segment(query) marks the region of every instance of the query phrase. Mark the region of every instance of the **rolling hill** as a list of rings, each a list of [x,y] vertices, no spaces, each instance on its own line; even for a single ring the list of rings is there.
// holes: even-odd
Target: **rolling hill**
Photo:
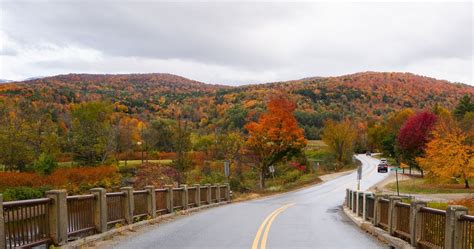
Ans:
[[[463,95],[474,94],[474,87],[467,85],[406,73],[365,72],[335,77],[316,77],[290,81],[234,87],[222,85],[212,85],[169,74],[133,74],[111,75],[77,74],[62,75],[0,85],[0,99],[24,101],[42,105],[58,113],[67,112],[71,104],[89,101],[105,100],[127,108],[127,113],[144,119],[150,119],[158,117],[174,118],[178,110],[199,129],[214,129],[219,126],[227,126],[235,114],[252,118],[265,108],[265,101],[270,95],[284,93],[297,102],[296,116],[305,129],[321,127],[326,118],[349,118],[359,120],[381,120],[395,111],[405,108],[420,110],[432,108],[436,103],[451,110]],[[241,126],[243,122],[238,122],[232,126]]]

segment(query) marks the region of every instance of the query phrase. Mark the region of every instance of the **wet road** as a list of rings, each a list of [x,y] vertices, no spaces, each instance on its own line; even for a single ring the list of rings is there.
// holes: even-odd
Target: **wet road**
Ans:
[[[336,178],[319,185],[288,193],[257,200],[232,204],[206,210],[162,224],[123,239],[111,247],[118,248],[246,248],[258,249],[292,248],[384,248],[384,245],[367,235],[349,221],[342,213],[341,208],[345,194],[345,188],[356,188],[356,172]],[[363,164],[363,177],[360,189],[366,189],[384,179],[389,174],[380,174],[375,170],[378,160],[364,155],[357,155]]]

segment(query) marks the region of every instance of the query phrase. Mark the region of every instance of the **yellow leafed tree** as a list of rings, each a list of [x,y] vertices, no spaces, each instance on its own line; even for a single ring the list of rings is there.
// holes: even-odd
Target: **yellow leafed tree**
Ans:
[[[474,177],[474,146],[468,142],[468,137],[465,131],[461,130],[456,123],[451,117],[445,117],[438,122],[433,132],[433,138],[427,145],[425,149],[425,157],[416,159],[420,166],[420,167],[429,172],[436,177],[442,179],[449,179],[453,177],[460,177],[464,182],[465,188],[469,188],[469,179]]]

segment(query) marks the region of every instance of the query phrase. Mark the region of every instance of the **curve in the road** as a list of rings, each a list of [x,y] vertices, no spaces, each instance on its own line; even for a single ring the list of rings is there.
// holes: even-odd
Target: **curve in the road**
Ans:
[[[133,236],[128,236],[115,242],[109,247],[118,248],[177,248],[181,249],[210,248],[264,248],[274,249],[279,248],[380,248],[384,246],[358,229],[350,220],[341,213],[340,207],[344,200],[345,188],[353,188],[357,186],[356,173],[354,172],[317,185],[287,193],[251,201],[236,203],[202,211],[192,215],[179,218],[167,223],[150,226]],[[364,190],[384,179],[389,174],[382,174],[375,172],[379,160],[363,155],[357,155],[363,166],[363,175],[360,188]],[[294,204],[291,208],[279,209],[290,203]]]

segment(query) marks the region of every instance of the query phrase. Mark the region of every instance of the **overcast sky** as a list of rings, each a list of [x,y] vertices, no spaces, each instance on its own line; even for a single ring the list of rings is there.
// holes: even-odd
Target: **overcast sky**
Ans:
[[[244,3],[189,2],[171,3],[152,1],[141,2],[123,1],[1,1],[0,18],[0,79],[20,80],[31,77],[71,73],[146,73],[153,72],[170,73],[209,83],[218,83],[235,85],[296,79],[314,76],[334,76],[363,71],[394,71],[409,72],[473,85],[473,6],[472,2],[460,3],[326,3]]]

